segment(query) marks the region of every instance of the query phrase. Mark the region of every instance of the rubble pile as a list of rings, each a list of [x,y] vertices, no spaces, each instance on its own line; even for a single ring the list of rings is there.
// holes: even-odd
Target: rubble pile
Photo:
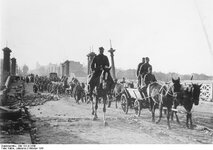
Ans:
[[[0,126],[1,132],[1,134],[7,134],[5,135],[12,134],[22,134],[27,133],[30,129],[31,128],[31,124],[29,119],[26,113],[25,114],[25,109],[27,108],[24,108],[20,109],[20,114],[18,119],[17,116],[12,118],[7,117],[7,119],[4,119],[4,121],[2,125]]]
[[[25,92],[24,87],[25,89],[23,82],[19,83],[21,82],[16,82],[18,83],[14,83],[10,86],[9,91],[7,94],[6,106],[15,107],[19,107],[22,99],[24,95]]]
[[[25,95],[25,97],[23,99],[23,105],[26,106],[35,106],[42,105],[48,101],[55,101],[59,100],[59,97],[55,95],[47,93],[39,93],[37,94],[31,94]]]
[[[19,134],[23,134],[29,131],[30,127],[30,124],[29,120],[27,112],[26,114],[27,108],[22,106],[21,102],[23,98],[24,94],[24,82],[20,81],[16,81],[18,82],[13,82],[9,88],[7,89],[6,90],[4,98],[2,101],[3,101],[3,106],[0,106],[0,114],[1,124],[0,126],[1,134],[7,134],[5,135],[11,134],[15,134],[13,135]]]
[[[13,135],[11,136],[18,135],[23,135],[30,134],[31,142],[33,143],[37,140],[38,140],[36,136],[36,128],[34,124],[35,120],[32,119],[32,117],[28,111],[28,108],[31,106],[43,105],[45,102],[50,101],[55,101],[59,100],[59,96],[48,93],[33,93],[29,92],[29,94],[27,89],[25,90],[26,86],[24,82],[22,81],[15,81],[17,82],[12,82],[10,86],[3,91],[2,90],[1,99],[2,106],[0,106],[0,134],[3,135]]]

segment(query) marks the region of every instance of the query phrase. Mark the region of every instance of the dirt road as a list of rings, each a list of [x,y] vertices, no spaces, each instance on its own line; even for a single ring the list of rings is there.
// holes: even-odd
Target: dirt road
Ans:
[[[133,110],[130,110],[127,116],[120,108],[116,110],[114,104],[112,104],[112,108],[108,108],[106,117],[107,117],[108,126],[103,126],[102,114],[103,116],[102,108],[102,104],[99,105],[98,114],[99,119],[96,121],[92,121],[91,109],[91,105],[83,103],[79,104],[75,103],[74,99],[67,97],[63,97],[58,101],[52,101],[48,102],[43,105],[31,107],[29,110],[36,120],[37,134],[37,139],[36,143],[40,143],[45,144],[49,143],[52,144],[88,144],[98,143],[111,144],[147,144],[145,143],[154,144],[172,144],[170,143],[179,144],[184,144],[189,143],[193,144],[200,143],[213,143],[213,133],[205,128],[205,126],[196,125],[195,127],[193,130],[186,128],[185,123],[185,118],[184,114],[179,114],[181,123],[179,126],[174,120],[171,124],[172,130],[167,130],[166,117],[164,116],[159,124],[151,123],[151,113],[147,110],[142,110],[142,113],[140,117],[136,117]],[[205,108],[203,103],[201,103],[198,108],[194,107],[194,112],[195,116],[193,116],[195,123],[196,124],[200,121],[205,124],[205,122],[200,120],[205,120],[210,128],[212,123],[210,119],[210,124],[208,124],[209,118],[206,119],[201,116],[198,116],[202,118],[200,119],[195,114],[200,114],[198,110]],[[207,117],[212,114],[207,113],[207,112],[202,115]],[[157,111],[156,117],[158,117],[158,109]]]

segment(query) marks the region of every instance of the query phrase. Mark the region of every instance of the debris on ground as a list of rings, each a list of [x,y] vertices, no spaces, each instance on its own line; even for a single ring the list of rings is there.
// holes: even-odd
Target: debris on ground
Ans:
[[[36,94],[31,94],[25,95],[25,97],[23,99],[23,105],[26,106],[35,106],[42,105],[47,102],[50,101],[55,101],[59,100],[59,97],[56,95],[55,95],[48,93],[38,93]]]
[[[59,97],[55,95],[48,93],[26,93],[25,88],[26,88],[24,82],[18,81],[19,82],[12,83],[8,88],[4,94],[5,94],[3,102],[3,106],[0,106],[0,134],[3,136],[10,135],[14,136],[19,135],[30,134],[31,142],[34,143],[38,142],[39,140],[36,135],[36,131],[37,131],[36,127],[33,125],[35,121],[31,119],[31,115],[28,111],[29,107],[32,106],[42,105],[48,101],[55,101],[59,100]]]

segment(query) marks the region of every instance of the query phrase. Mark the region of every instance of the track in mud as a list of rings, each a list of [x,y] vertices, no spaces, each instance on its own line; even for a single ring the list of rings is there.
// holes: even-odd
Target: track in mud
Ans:
[[[181,125],[177,124],[176,121],[171,122],[172,130],[167,130],[166,117],[164,116],[159,124],[151,123],[151,114],[147,109],[143,110],[140,117],[136,117],[134,114],[134,110],[130,110],[127,116],[120,108],[116,109],[113,103],[110,109],[108,107],[106,115],[109,126],[104,127],[102,119],[102,104],[99,104],[98,113],[99,119],[96,121],[92,121],[91,109],[91,105],[83,103],[79,104],[75,103],[74,99],[68,97],[64,97],[57,101],[52,101],[48,102],[43,105],[31,107],[30,111],[37,121],[36,120],[37,134],[37,143],[48,144],[46,143],[57,144],[93,144],[97,143],[114,144],[153,144],[157,143],[168,144],[207,143],[213,143],[213,134],[211,131],[205,130],[205,127],[199,125],[204,125],[209,128],[212,128],[211,113],[206,112],[201,114],[200,110],[207,107],[202,104],[200,108],[195,108],[193,114],[193,120],[196,127],[192,130],[185,127],[185,114],[179,114]],[[158,117],[158,110],[156,110],[156,117]],[[200,121],[202,124],[198,125]],[[205,118],[201,116],[207,116]]]

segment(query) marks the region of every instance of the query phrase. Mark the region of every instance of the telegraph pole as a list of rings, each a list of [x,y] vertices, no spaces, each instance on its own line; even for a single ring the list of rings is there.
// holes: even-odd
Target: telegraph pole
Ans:
[[[113,79],[116,79],[115,72],[114,58],[114,54],[113,54],[115,51],[116,50],[112,48],[111,39],[110,42],[110,50],[107,51],[111,54],[110,57],[111,55],[111,59],[112,73]]]
[[[212,46],[211,45],[207,31],[204,23],[203,18],[201,14],[197,3],[196,0],[194,0],[195,5],[198,12],[198,13],[201,23],[203,29],[207,42],[210,52],[211,55],[213,56]]]

